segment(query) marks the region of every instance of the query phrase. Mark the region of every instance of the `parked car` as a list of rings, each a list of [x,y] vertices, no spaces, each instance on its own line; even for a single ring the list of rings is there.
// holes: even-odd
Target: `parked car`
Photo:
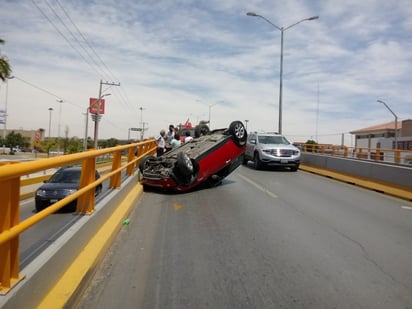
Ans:
[[[223,178],[227,176],[242,163],[244,150],[246,146],[247,134],[246,130],[242,122],[238,121],[233,121],[228,128],[208,131],[207,126],[203,127],[199,132],[200,136],[187,143],[183,144],[179,147],[168,152],[159,157],[147,156],[142,158],[139,165],[141,176],[140,180],[144,188],[153,187],[174,191],[188,191],[203,183],[213,186],[220,184]]]
[[[36,190],[35,197],[35,207],[38,212],[44,209],[78,190],[80,182],[81,171],[81,167],[64,167],[60,168]],[[76,210],[77,200],[75,200],[65,206],[61,210],[73,212]],[[102,192],[102,184],[99,184],[94,191],[96,196]],[[99,174],[96,170],[95,178],[96,180],[100,178]]]
[[[300,164],[301,151],[287,140],[287,138],[280,134],[274,133],[259,133],[255,132],[249,134],[243,163],[246,164],[249,160],[253,161],[254,169],[260,169],[266,166],[273,166],[288,167],[293,171],[297,171]]]

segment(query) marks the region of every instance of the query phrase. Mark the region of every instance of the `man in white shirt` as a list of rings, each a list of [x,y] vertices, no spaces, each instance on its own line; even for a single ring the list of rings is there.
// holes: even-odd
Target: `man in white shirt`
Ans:
[[[184,143],[191,142],[189,141],[193,140],[193,137],[191,136],[189,131],[186,131],[185,136]]]
[[[161,129],[160,134],[156,139],[157,145],[157,155],[158,157],[162,155],[164,153],[165,149],[166,142],[165,139],[165,131]]]

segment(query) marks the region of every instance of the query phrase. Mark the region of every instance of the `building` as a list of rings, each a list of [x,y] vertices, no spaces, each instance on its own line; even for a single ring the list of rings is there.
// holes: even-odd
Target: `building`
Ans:
[[[409,119],[398,122],[397,129],[397,147],[395,147],[395,122],[390,122],[369,127],[361,129],[349,132],[355,135],[355,148],[365,147],[366,148],[380,148],[393,149],[395,148],[403,150],[412,150],[412,119]]]

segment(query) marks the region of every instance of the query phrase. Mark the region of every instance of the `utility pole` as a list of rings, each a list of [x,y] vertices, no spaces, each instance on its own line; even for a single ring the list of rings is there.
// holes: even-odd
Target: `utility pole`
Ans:
[[[102,96],[102,85],[116,86],[120,86],[120,83],[108,82],[103,82],[101,79],[100,81],[99,94],[97,104],[97,111],[95,120],[94,135],[94,148],[97,149],[98,147],[98,136],[100,112],[100,103]]]

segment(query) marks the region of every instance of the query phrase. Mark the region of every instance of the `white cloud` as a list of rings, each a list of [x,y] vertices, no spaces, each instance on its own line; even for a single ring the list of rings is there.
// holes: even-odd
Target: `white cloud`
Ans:
[[[100,138],[127,138],[129,128],[140,126],[141,112],[138,107],[143,107],[143,121],[148,123],[150,136],[169,124],[183,122],[189,117],[194,121],[211,116],[212,127],[226,127],[233,120],[248,120],[248,129],[277,131],[281,32],[260,18],[246,16],[246,12],[253,11],[264,16],[279,27],[291,25],[303,18],[319,15],[319,20],[304,22],[284,32],[283,133],[293,140],[304,141],[316,135],[320,142],[340,143],[342,133],[391,120],[392,116],[375,101],[379,98],[385,100],[401,119],[411,118],[410,89],[412,63],[410,53],[411,48],[412,10],[409,1],[313,1],[309,2],[297,1],[274,2],[269,0],[239,1],[98,1],[49,2],[59,17],[56,17],[46,1],[39,0],[32,2],[18,0],[0,2],[1,37],[7,41],[0,51],[9,57],[16,79],[9,81],[8,110],[8,128],[22,128],[29,129],[48,128],[49,107],[54,107],[52,135],[57,135],[59,105],[55,98],[63,98],[61,127],[69,126],[69,135],[84,136],[85,115],[89,97],[98,97],[99,81],[120,82],[121,86],[103,90],[112,94],[106,98],[106,112],[100,126]],[[0,108],[5,102],[5,84],[0,87]],[[89,136],[94,135],[90,125]],[[66,27],[76,36],[76,41]],[[80,35],[71,22],[81,31]]]

